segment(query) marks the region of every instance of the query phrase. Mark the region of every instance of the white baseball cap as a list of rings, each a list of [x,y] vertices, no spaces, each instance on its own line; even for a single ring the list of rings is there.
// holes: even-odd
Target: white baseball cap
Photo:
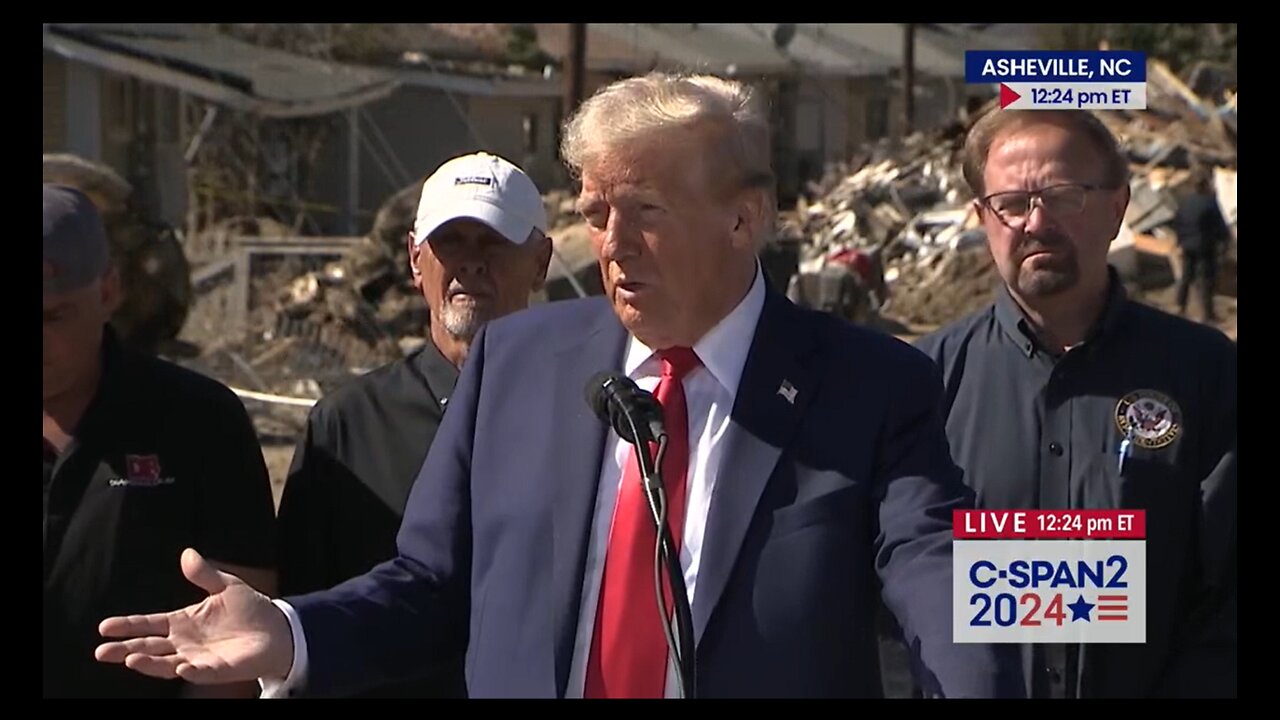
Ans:
[[[448,221],[461,218],[475,219],[488,225],[515,244],[524,244],[535,227],[545,234],[548,226],[547,214],[541,194],[535,184],[520,168],[498,156],[482,152],[454,158],[444,163],[424,182],[414,226],[416,245],[424,242],[432,232]]]

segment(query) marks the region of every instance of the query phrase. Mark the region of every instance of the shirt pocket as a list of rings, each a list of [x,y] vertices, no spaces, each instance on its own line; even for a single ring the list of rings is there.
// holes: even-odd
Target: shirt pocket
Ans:
[[[1194,506],[1198,501],[1198,485],[1189,469],[1179,461],[1177,444],[1160,448],[1145,448],[1137,445],[1131,446],[1123,462],[1119,461],[1119,442],[1111,450],[1107,469],[1114,482],[1115,508],[1147,510],[1148,527],[1152,523],[1172,522],[1174,518],[1182,518],[1194,510]]]

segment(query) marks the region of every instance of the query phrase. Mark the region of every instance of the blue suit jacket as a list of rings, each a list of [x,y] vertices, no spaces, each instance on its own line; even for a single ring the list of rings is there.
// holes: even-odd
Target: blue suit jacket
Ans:
[[[919,680],[928,692],[950,696],[1021,696],[1019,660],[1006,646],[952,644],[951,512],[972,502],[950,457],[939,415],[940,384],[929,358],[894,338],[853,327],[829,315],[800,309],[770,288],[743,373],[708,524],[693,611],[700,697],[881,696],[875,615],[881,591],[922,665]],[[377,680],[399,677],[465,647],[470,696],[564,697],[579,615],[586,553],[607,429],[589,410],[582,391],[591,374],[621,367],[627,334],[603,297],[547,304],[491,323],[478,337],[412,493],[398,539],[400,557],[334,589],[288,599],[300,614],[309,648],[308,694],[345,694]],[[796,388],[793,404],[777,391],[784,379]]]

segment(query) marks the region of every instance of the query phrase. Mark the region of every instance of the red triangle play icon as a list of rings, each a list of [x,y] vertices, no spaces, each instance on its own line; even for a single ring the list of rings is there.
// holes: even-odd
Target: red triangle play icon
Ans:
[[[1001,82],[1000,89],[1000,106],[1002,109],[1006,107],[1019,99],[1021,95],[1010,88],[1005,84]]]

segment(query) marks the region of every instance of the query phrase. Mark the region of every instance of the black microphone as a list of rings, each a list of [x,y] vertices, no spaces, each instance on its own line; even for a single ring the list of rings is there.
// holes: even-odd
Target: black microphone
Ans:
[[[633,444],[639,441],[633,434],[631,422],[636,422],[636,431],[648,430],[648,437],[643,439],[655,442],[666,433],[661,405],[652,394],[642,389],[623,373],[605,371],[596,374],[588,382],[585,389],[586,401],[600,420],[615,431],[625,441]]]

